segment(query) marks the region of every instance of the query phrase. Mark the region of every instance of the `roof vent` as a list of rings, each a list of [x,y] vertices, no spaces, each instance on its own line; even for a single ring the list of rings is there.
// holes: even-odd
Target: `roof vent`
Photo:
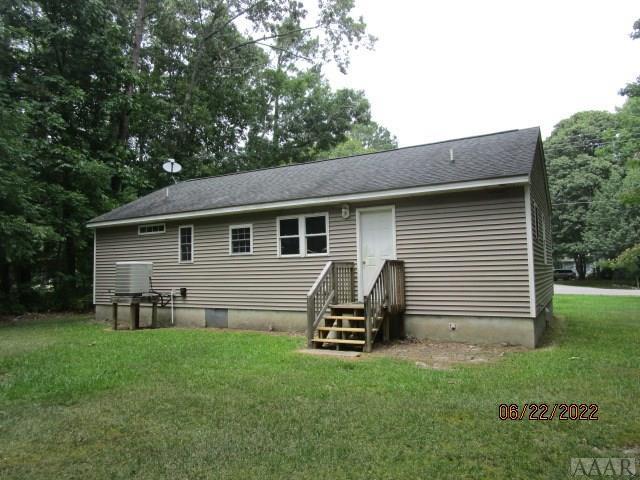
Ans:
[[[450,148],[449,151],[450,162],[452,163],[456,162],[454,160],[454,153],[453,148]]]

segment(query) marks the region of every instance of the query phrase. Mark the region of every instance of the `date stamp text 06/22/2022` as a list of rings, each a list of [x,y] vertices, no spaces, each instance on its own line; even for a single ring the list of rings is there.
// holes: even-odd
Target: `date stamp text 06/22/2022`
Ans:
[[[498,404],[498,418],[501,420],[513,420],[517,421],[522,420],[547,421],[556,419],[562,421],[577,420],[598,420],[598,414],[599,408],[597,404],[575,403],[559,403],[553,404],[541,403],[507,404]]]

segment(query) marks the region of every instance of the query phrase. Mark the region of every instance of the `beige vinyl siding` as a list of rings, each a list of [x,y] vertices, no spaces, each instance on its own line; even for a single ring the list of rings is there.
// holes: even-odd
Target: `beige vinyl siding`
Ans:
[[[546,178],[544,170],[542,153],[538,148],[531,176],[531,187],[530,187],[532,207],[532,216],[534,211],[533,205],[537,203],[541,223],[544,222],[544,226],[546,233],[547,263],[545,263],[544,250],[544,238],[541,225],[539,238],[533,240],[536,309],[536,314],[540,312],[552,299],[553,295],[553,271],[552,248],[551,219],[551,210],[546,189]]]
[[[309,214],[315,210],[296,212],[289,211],[265,214],[206,219],[190,222],[194,228],[194,262],[189,264],[178,264],[178,227],[182,223],[167,223],[166,234],[138,236],[136,226],[119,228],[97,229],[97,303],[108,303],[114,287],[115,262],[127,260],[153,260],[153,285],[156,290],[164,291],[185,287],[189,290],[186,302],[179,302],[189,306],[202,307],[291,310],[303,311],[306,307],[306,292],[329,259],[355,259],[355,219],[342,220],[338,208],[329,209],[316,210],[320,213],[329,211],[329,236],[331,256],[297,257],[277,257],[276,216],[300,213]],[[229,255],[229,225],[253,224],[253,254]]]
[[[526,243],[526,224],[523,187],[514,189],[485,191],[465,194],[432,196],[401,203],[396,210],[397,258],[405,261],[406,274],[407,314],[428,315],[455,315],[529,317],[528,265]]]
[[[96,248],[97,303],[108,303],[114,287],[115,261],[148,260],[154,262],[153,285],[159,290],[188,287],[187,306],[200,307],[263,309],[305,311],[306,293],[328,260],[356,260],[356,208],[374,205],[370,203],[350,204],[351,216],[343,220],[339,207],[297,210],[212,218],[190,222],[194,227],[194,263],[178,264],[178,222],[167,222],[165,234],[138,236],[136,226],[98,229]],[[430,315],[529,316],[529,303],[524,196],[523,187],[509,189],[433,195],[379,203],[396,207],[396,242],[397,258],[406,261],[407,314]],[[329,256],[278,258],[276,218],[283,215],[329,212]],[[229,226],[233,224],[252,224],[254,244],[252,255],[229,255]]]

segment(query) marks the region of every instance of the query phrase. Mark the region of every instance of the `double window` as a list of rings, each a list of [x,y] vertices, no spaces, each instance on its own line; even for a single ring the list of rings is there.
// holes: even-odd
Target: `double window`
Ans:
[[[283,217],[277,218],[278,236],[278,256],[304,256],[325,255],[329,253],[328,216],[326,213],[318,214]]]
[[[193,262],[194,244],[194,233],[192,225],[187,225],[185,226],[180,226],[178,230],[179,234],[179,263],[189,263]]]
[[[252,224],[248,224],[246,225],[231,225],[229,228],[229,253],[233,255],[253,254]]]

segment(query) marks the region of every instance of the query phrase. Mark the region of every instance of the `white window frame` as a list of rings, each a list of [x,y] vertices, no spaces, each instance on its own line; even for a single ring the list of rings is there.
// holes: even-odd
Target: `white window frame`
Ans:
[[[164,223],[155,223],[153,224],[148,224],[138,225],[138,235],[142,236],[147,235],[156,235],[165,234],[166,232],[166,224]],[[163,230],[162,231],[152,232],[141,232],[142,227],[156,227],[158,226],[162,226]]]
[[[290,216],[280,216],[276,218],[277,236],[277,251],[278,257],[300,257],[304,256],[303,254],[306,250],[303,245],[304,241],[303,236],[304,228],[303,221],[303,217],[299,215],[292,215]],[[296,238],[296,236],[299,240],[299,254],[281,254],[281,238]],[[280,220],[288,220],[290,219],[298,219],[298,235],[291,235],[281,236],[280,231]]]
[[[542,214],[542,237],[543,245],[544,263],[545,265],[549,265],[550,261],[548,253],[547,237],[546,233],[547,229],[547,223],[544,214]]]
[[[328,256],[330,253],[330,225],[328,212],[316,212],[318,213],[313,213],[298,215],[280,216],[276,218],[277,236],[277,251],[278,257],[286,258],[291,257],[315,257]],[[306,218],[313,217],[321,217],[322,216],[325,218],[326,232],[319,234],[309,234],[308,236],[326,236],[327,240],[327,252],[323,253],[317,253],[307,254],[307,244],[306,240],[307,236],[306,230]],[[280,236],[280,220],[297,219],[298,221],[298,235],[294,235]],[[281,249],[281,238],[295,238],[299,238],[299,254],[282,254]]]
[[[236,256],[249,255],[253,254],[253,228],[252,224],[239,224],[235,225],[229,225],[229,255]],[[239,229],[241,228],[249,228],[250,232],[249,238],[250,242],[250,248],[249,252],[239,252],[233,253],[233,244],[232,231],[235,229]]]
[[[539,211],[538,206],[535,200],[533,200],[533,217],[532,221],[533,239],[538,242],[539,236]]]
[[[178,263],[183,264],[189,264],[194,263],[195,257],[195,229],[193,224],[187,224],[183,225],[178,225]],[[183,261],[181,255],[181,230],[184,228],[191,228],[191,260]]]
[[[304,231],[303,235],[304,239],[304,256],[309,257],[321,256],[325,256],[329,255],[329,216],[327,212],[323,212],[321,213],[304,215],[302,218],[302,223],[304,227]],[[327,253],[316,253],[310,254],[306,253],[307,251],[307,237],[318,237],[321,236],[326,236],[327,246]],[[313,234],[306,234],[306,218],[315,217],[321,217],[322,215],[325,219],[325,233]]]

